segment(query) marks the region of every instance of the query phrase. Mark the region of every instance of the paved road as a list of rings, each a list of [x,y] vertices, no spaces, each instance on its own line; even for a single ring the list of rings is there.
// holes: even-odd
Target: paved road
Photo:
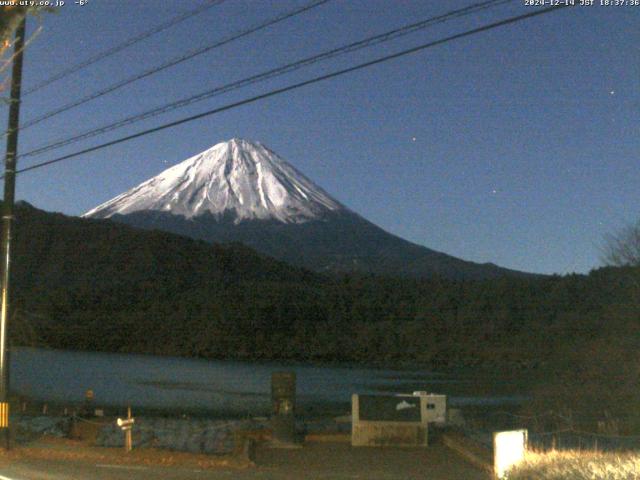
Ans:
[[[303,449],[288,450],[261,448],[256,452],[256,467],[241,470],[231,469],[200,470],[192,468],[170,467],[155,467],[101,464],[73,461],[47,460],[22,460],[0,466],[0,480],[145,480],[149,479],[168,480],[220,480],[224,479],[245,480],[297,480],[302,479],[361,480],[406,480],[417,479],[440,480],[458,479],[473,480],[488,480],[490,476],[472,466],[442,445],[437,444],[425,449],[375,448],[353,448],[346,444],[330,444],[319,443],[306,445]]]

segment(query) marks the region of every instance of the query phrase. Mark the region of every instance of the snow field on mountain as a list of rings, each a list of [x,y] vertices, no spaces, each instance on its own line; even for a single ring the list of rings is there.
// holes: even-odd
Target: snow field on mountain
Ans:
[[[321,218],[327,212],[346,209],[342,205],[276,154],[261,144],[235,138],[221,143],[170,168],[86,213],[83,217],[107,218],[117,214],[124,215],[140,211],[163,211],[190,219],[208,213],[219,216],[231,214],[236,224],[244,220],[275,220],[285,223],[300,223]]]

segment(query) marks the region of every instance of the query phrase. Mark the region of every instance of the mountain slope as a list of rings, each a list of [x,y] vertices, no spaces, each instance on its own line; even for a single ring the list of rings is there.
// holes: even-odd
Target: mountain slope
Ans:
[[[221,143],[179,164],[88,212],[83,216],[93,218],[108,218],[137,227],[167,231],[210,242],[241,242],[261,252],[292,264],[320,271],[359,272],[417,277],[443,276],[458,279],[476,279],[528,275],[521,272],[501,268],[491,264],[479,264],[462,260],[409,242],[387,232],[343,206],[281,158],[261,144],[238,139]]]
[[[437,275],[452,279],[486,279],[507,276],[535,276],[499,267],[492,264],[480,264],[466,261],[414,244],[389,233],[356,214],[346,213],[327,215],[323,220],[294,224],[285,224],[274,221],[254,221],[235,224],[232,218],[219,219],[207,214],[193,220],[163,212],[137,212],[127,215],[113,215],[112,220],[140,228],[166,231],[210,242],[240,242],[260,252],[291,264],[323,272],[355,272],[419,278],[426,278]]]
[[[12,268],[12,295],[11,338],[22,344],[41,344],[49,347],[101,351],[122,351],[219,357],[249,357],[257,348],[251,336],[258,329],[268,331],[286,328],[292,317],[312,319],[319,306],[312,301],[327,282],[327,278],[261,255],[242,245],[214,245],[165,232],[150,232],[109,221],[86,219],[45,212],[23,203],[17,207]],[[288,299],[299,299],[306,310],[300,313],[287,303]]]

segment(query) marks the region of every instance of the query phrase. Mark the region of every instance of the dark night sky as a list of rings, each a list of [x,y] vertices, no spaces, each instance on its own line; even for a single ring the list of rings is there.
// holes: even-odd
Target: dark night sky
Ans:
[[[493,30],[103,150],[18,176],[17,196],[43,209],[78,215],[195,153],[235,136],[263,142],[347,206],[387,230],[412,241],[469,260],[494,263],[514,269],[547,273],[586,272],[598,265],[603,236],[639,218],[640,152],[640,6],[597,6],[566,9]],[[308,12],[176,66],[34,126],[20,135],[21,152],[111,121],[356,40],[473,3],[469,0],[429,1],[334,0]],[[24,98],[21,119],[27,120],[188,51],[306,3],[300,0],[230,0]],[[67,67],[202,3],[184,0],[90,1],[82,7],[69,0],[57,13],[29,19],[29,32],[41,24],[43,29],[25,53],[24,87],[34,85]],[[21,167],[327,72],[538,8],[518,0],[485,12],[438,25],[415,34],[264,82],[44,155],[19,161]]]

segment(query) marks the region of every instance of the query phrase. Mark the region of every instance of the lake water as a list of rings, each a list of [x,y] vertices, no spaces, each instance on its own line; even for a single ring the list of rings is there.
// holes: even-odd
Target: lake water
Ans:
[[[223,412],[266,414],[270,409],[270,382],[272,373],[278,371],[295,371],[297,378],[297,400],[301,408],[314,404],[337,404],[348,406],[352,393],[371,393],[386,392],[409,393],[422,385],[419,389],[433,391],[433,386],[439,386],[435,393],[447,393],[447,387],[461,381],[424,370],[394,370],[354,367],[299,365],[203,360],[143,355],[78,352],[29,348],[13,348],[10,360],[10,389],[14,393],[45,402],[81,403],[88,388],[94,391],[96,404],[167,409],[200,409]],[[502,404],[522,401],[520,397],[450,397],[451,405],[475,404]]]

